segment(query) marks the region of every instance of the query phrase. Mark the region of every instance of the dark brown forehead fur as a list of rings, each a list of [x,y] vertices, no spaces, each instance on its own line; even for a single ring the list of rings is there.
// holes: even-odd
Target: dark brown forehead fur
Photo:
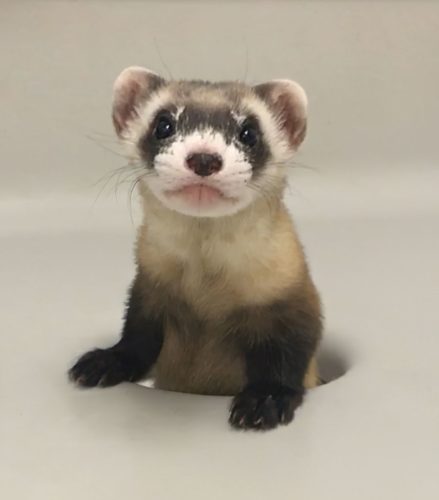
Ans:
[[[197,80],[192,81],[178,81],[169,83],[168,88],[171,94],[170,103],[175,110],[181,109],[181,113],[178,119],[178,126],[181,134],[186,134],[205,128],[211,128],[221,133],[228,144],[238,135],[240,126],[237,119],[238,115],[245,117],[251,116],[251,110],[243,107],[243,98],[249,95],[253,92],[251,88],[240,82],[224,82],[214,83]]]
[[[141,139],[140,148],[142,155],[150,166],[152,166],[156,155],[167,148],[175,139],[175,135],[168,140],[157,141],[154,137],[153,132],[158,118],[164,111],[178,116],[176,123],[177,131],[176,136],[187,135],[195,131],[209,128],[221,133],[227,145],[233,143],[243,152],[255,171],[260,170],[266,163],[270,155],[270,150],[266,140],[262,133],[258,118],[253,114],[251,109],[246,108],[243,101],[245,97],[256,96],[252,88],[242,82],[218,82],[214,83],[196,80],[194,81],[172,81],[165,84],[170,93],[168,100],[163,102],[163,106],[157,113],[156,117],[146,135]],[[242,125],[237,119],[238,115],[243,117],[259,131],[259,140],[255,147],[249,148],[242,145],[238,140],[239,133]]]
[[[168,83],[168,87],[172,94],[175,103],[183,105],[189,102],[198,103],[209,107],[224,106],[238,110],[242,108],[242,101],[244,97],[254,95],[253,89],[247,85],[241,82],[211,82],[199,80],[191,81],[176,81]]]

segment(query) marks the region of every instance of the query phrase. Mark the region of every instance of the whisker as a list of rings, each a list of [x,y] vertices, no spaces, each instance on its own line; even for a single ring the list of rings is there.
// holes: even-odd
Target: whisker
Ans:
[[[156,175],[155,171],[148,171],[144,172],[135,178],[133,182],[129,191],[129,204],[130,218],[132,225],[134,225],[134,221],[132,213],[132,199],[134,191],[135,190],[137,185],[146,177]]]
[[[246,82],[247,80],[249,65],[249,52],[248,47],[247,40],[244,40],[245,44],[245,69],[244,73],[243,82]]]
[[[126,165],[119,167],[106,173],[93,183],[93,186],[95,186],[99,184],[101,182],[105,180],[105,179],[114,175],[120,170],[126,168]]]
[[[115,186],[114,187],[114,194],[117,199],[117,197],[121,184],[122,185],[126,183],[135,175],[137,176],[137,169],[132,170],[134,171],[128,172],[122,172],[118,175]]]
[[[295,160],[289,160],[291,161],[283,162],[270,162],[269,165],[272,166],[277,166],[291,168],[302,168],[300,169],[310,170],[317,173],[319,173],[322,171],[318,168]]]
[[[113,138],[114,140],[114,134],[107,133],[94,130],[91,130],[90,133],[94,135],[110,138]]]
[[[88,135],[84,136],[102,149],[115,155],[116,156],[121,157],[125,159],[129,159],[129,157],[125,154],[117,152],[113,150],[107,146],[99,142],[94,138]]]
[[[140,181],[142,177],[140,176],[138,176],[133,182],[129,191],[128,199],[130,216],[131,223],[134,227],[134,222],[132,206],[132,199],[133,193],[136,187]]]
[[[103,142],[106,143],[111,143],[120,146],[122,145],[119,139],[113,137],[107,136],[97,136],[93,133],[94,134],[85,134],[85,137],[90,140],[95,141],[99,143]]]
[[[131,176],[140,172],[144,170],[144,166],[141,165],[134,162],[131,162],[127,164],[117,168],[111,171],[100,178],[93,186],[97,186],[100,182],[104,182],[103,186],[99,191],[93,203],[93,207],[95,205],[111,181],[116,178],[115,188],[114,191],[116,197],[117,195],[117,191],[120,185],[126,181]],[[121,178],[123,174],[127,174],[122,179]]]
[[[99,191],[93,203],[93,207],[94,206],[108,185],[111,180],[117,175],[119,174],[120,170],[121,169],[115,169],[115,170],[104,176],[93,185],[96,186],[102,181],[106,178],[106,179],[103,186],[102,187]]]
[[[170,78],[170,79],[174,79],[172,73],[169,68],[169,67],[164,60],[164,59],[161,53],[158,43],[157,39],[154,35],[153,40],[154,44],[158,55],[161,62],[164,68],[168,74]]]

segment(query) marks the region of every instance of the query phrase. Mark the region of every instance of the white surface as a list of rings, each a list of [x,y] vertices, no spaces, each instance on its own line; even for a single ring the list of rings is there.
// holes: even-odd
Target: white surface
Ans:
[[[0,29],[1,73],[0,193],[1,361],[0,368],[0,496],[9,500],[132,499],[261,499],[277,497],[309,499],[436,499],[439,495],[437,472],[439,453],[438,349],[439,249],[439,156],[437,151],[439,4],[431,2],[301,2],[150,3],[10,2],[3,4]],[[328,325],[321,360],[326,373],[340,378],[311,392],[292,425],[266,434],[232,432],[226,424],[228,399],[160,392],[128,384],[106,390],[80,391],[68,385],[64,374],[76,355],[93,346],[111,344],[118,335],[125,291],[133,272],[131,243],[135,235],[123,194],[117,204],[110,189],[94,204],[97,191],[91,184],[122,161],[83,137],[93,130],[110,134],[109,103],[112,80],[121,68],[137,62],[161,69],[151,36],[156,36],[167,63],[176,75],[231,79],[244,73],[245,43],[249,48],[249,79],[292,76],[306,87],[311,100],[311,131],[300,160],[317,170],[294,169],[287,201],[295,215],[325,306]],[[230,34],[218,41],[226,23]]]

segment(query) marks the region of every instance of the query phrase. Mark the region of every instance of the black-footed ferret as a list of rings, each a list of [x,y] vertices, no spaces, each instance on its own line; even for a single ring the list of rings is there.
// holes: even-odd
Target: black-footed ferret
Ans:
[[[309,273],[302,248],[282,200],[288,164],[306,134],[307,96],[298,84],[288,80],[275,80],[255,86],[237,82],[169,81],[144,68],[132,67],[121,72],[114,85],[113,122],[134,163],[143,165],[144,173],[139,184],[144,216],[136,247],[137,273],[130,291],[121,339],[111,348],[93,350],[83,355],[69,372],[72,380],[84,387],[115,385],[123,381],[136,381],[152,373],[158,388],[202,394],[233,395],[229,421],[236,428],[268,429],[290,422],[307,389],[318,384],[315,356],[322,328],[319,298]]]

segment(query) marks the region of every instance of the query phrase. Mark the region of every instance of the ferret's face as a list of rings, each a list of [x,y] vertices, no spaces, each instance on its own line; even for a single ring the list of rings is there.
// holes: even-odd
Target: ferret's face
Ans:
[[[220,217],[235,213],[250,205],[259,197],[280,197],[285,183],[285,167],[305,135],[306,121],[306,97],[300,86],[287,80],[274,81],[254,87],[239,83],[167,82],[155,74],[141,68],[128,68],[116,79],[113,116],[116,131],[128,146],[131,158],[144,166],[143,183],[164,206],[186,215],[200,217]]]

